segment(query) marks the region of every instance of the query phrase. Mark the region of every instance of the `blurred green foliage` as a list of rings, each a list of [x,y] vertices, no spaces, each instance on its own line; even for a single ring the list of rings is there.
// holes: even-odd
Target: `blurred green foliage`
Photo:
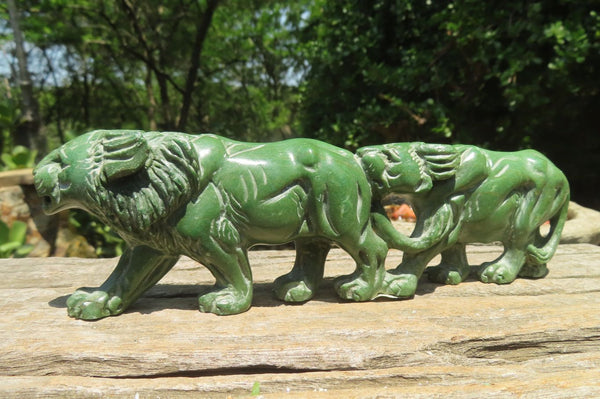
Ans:
[[[35,164],[35,159],[37,154],[37,150],[31,150],[23,146],[17,145],[19,146],[14,146],[10,152],[5,152],[0,155],[0,159],[3,165],[0,170],[11,170],[27,168],[33,168]]]
[[[33,249],[33,245],[25,244],[26,239],[27,223],[18,220],[13,222],[10,227],[2,221],[0,221],[0,258],[7,258],[12,256],[17,257],[24,257]]]
[[[600,206],[594,187],[599,183],[600,151],[597,116],[600,105],[600,3],[565,0],[487,2],[472,0],[439,2],[427,0],[378,0],[367,2],[342,0],[334,2],[319,1],[320,6],[314,8],[305,37],[305,55],[311,68],[303,87],[303,132],[307,135],[352,148],[367,144],[395,141],[425,141],[475,144],[498,150],[512,150],[529,147],[543,151],[566,172],[574,189],[574,199]]]
[[[98,257],[110,257],[121,256],[126,246],[124,240],[119,237],[109,226],[105,225],[89,214],[81,210],[71,210],[69,216],[68,223],[75,231],[86,239],[87,243],[93,246]]]
[[[301,76],[304,67],[296,35],[305,7],[311,1],[301,0],[291,3],[279,0],[256,0],[245,2],[175,0],[167,3],[157,0],[138,1],[44,0],[23,0],[17,2],[24,17],[21,22],[26,40],[32,47],[29,58],[44,122],[45,132],[54,147],[66,140],[69,132],[81,133],[96,128],[124,128],[167,131],[214,132],[227,136],[250,140],[274,140],[289,137],[295,133],[296,114],[299,104],[298,85],[290,83],[289,75]],[[0,4],[0,16],[8,19],[6,10]],[[9,82],[16,87],[16,77]],[[10,34],[3,39],[10,42]]]
[[[432,140],[474,142],[500,148],[515,148],[535,142],[564,137],[565,133],[560,127],[566,117],[588,132],[595,131],[595,124],[590,123],[590,110],[597,104],[600,85],[600,23],[593,3],[568,0],[527,2],[506,0],[500,4],[470,0],[443,2],[405,0],[362,2],[342,0],[334,2],[323,2],[319,14],[313,14],[313,29],[307,44],[307,57],[312,68],[307,80],[303,99],[305,106],[305,130],[318,137],[329,138],[332,131],[344,132],[336,140],[340,145],[348,140],[360,144],[385,140]],[[565,107],[569,109],[569,116],[564,115]]]

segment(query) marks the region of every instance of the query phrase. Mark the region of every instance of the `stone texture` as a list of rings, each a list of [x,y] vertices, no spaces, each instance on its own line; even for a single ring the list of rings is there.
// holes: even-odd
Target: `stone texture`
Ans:
[[[422,280],[414,300],[401,301],[380,300],[366,303],[342,302],[333,293],[331,277],[353,271],[352,260],[340,250],[332,250],[326,266],[327,280],[315,299],[301,305],[286,305],[274,299],[270,291],[272,280],[292,267],[293,251],[257,251],[250,254],[254,272],[256,293],[251,310],[237,316],[222,317],[197,312],[196,294],[214,282],[205,268],[185,258],[125,314],[91,323],[67,318],[65,306],[66,296],[79,286],[98,286],[116,265],[116,259],[99,260],[66,258],[0,260],[0,271],[5,277],[0,283],[0,397],[112,397],[211,398],[248,397],[255,382],[259,382],[263,398],[345,398],[446,397],[475,398],[600,397],[600,248],[589,244],[562,245],[549,265],[550,275],[540,280],[519,279],[510,285],[490,285],[471,279],[457,286],[441,286]],[[494,246],[473,246],[468,249],[470,263],[476,264],[497,257],[503,250]],[[390,268],[399,262],[402,254],[393,250],[387,260]]]
[[[569,209],[568,220],[565,225],[561,239],[561,243],[588,243],[596,245],[600,245],[600,212],[596,211],[596,210],[584,207],[572,201],[570,202]]]
[[[17,185],[33,185],[33,169],[29,168],[25,168],[27,169],[22,169],[7,171],[0,172],[0,187],[12,186]]]

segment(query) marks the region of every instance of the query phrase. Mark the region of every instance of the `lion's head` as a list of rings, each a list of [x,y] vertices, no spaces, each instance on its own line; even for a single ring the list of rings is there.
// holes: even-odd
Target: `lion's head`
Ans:
[[[433,186],[433,182],[446,180],[451,178],[456,174],[456,170],[461,161],[460,152],[450,145],[430,144],[417,142],[415,143],[399,143],[365,147],[358,149],[357,154],[375,193],[380,196],[394,192],[400,194],[418,194],[428,192]]]
[[[161,133],[124,130],[109,131],[99,130],[78,137],[47,155],[38,165],[34,171],[35,186],[39,196],[43,198],[44,211],[49,214],[72,208],[79,208],[88,211],[122,232],[137,232],[144,231],[155,222],[166,217],[188,200],[197,187],[199,169],[197,153],[189,140]]]

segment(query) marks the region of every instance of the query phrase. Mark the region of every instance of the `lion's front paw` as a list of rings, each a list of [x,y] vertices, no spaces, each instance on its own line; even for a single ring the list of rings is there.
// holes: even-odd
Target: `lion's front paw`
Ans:
[[[87,291],[78,290],[70,296],[67,301],[67,310],[70,317],[86,320],[94,320],[113,315],[119,314],[123,311],[121,298],[117,296],[111,296],[107,293],[102,291],[85,292]]]
[[[251,304],[252,295],[251,292],[244,293],[231,287],[226,287],[226,288],[214,290],[198,297],[200,311],[206,313],[213,313],[217,315],[231,315],[241,313],[249,309]]]
[[[288,302],[305,302],[312,298],[314,294],[313,290],[308,286],[304,280],[299,280],[299,281],[287,279],[285,275],[275,280],[274,285],[274,293],[278,299]]]
[[[518,272],[515,267],[505,262],[487,262],[482,264],[480,268],[479,275],[480,281],[486,283],[507,284],[512,282],[516,279]]]
[[[394,274],[387,271],[384,281],[382,295],[391,296],[397,298],[409,298],[415,295],[418,279],[414,274]]]
[[[354,274],[347,276],[342,276],[337,278],[334,283],[335,290],[342,299],[352,300],[357,302],[366,301],[373,299],[376,293],[376,289],[369,283],[360,276],[358,277]]]

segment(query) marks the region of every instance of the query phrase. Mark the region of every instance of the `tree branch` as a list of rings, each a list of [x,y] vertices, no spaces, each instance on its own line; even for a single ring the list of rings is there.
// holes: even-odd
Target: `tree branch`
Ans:
[[[211,24],[214,13],[219,3],[219,0],[208,0],[206,8],[199,23],[196,28],[196,33],[189,67],[184,89],[183,96],[182,105],[177,125],[177,129],[181,131],[185,130],[191,105],[192,95],[198,75],[198,70],[200,66],[200,59],[204,42]]]

